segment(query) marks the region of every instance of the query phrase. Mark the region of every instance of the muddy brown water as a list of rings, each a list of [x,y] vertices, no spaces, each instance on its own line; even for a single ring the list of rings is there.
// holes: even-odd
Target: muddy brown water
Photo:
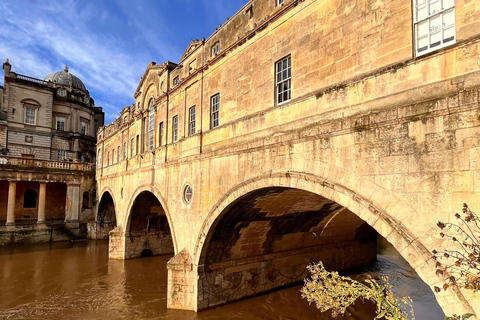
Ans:
[[[100,241],[56,243],[0,249],[0,319],[166,319],[170,320],[271,319],[332,319],[329,313],[321,313],[312,305],[301,299],[299,291],[301,286],[292,287],[198,313],[166,309],[167,289],[166,263],[170,257],[162,256],[123,261],[108,261],[108,243]],[[355,276],[359,278],[388,276],[400,296],[409,295],[413,300],[417,320],[435,320],[444,319],[443,313],[436,301],[432,292],[391,246],[387,245],[382,248],[378,257],[378,261]],[[348,310],[348,314],[337,319],[349,319],[370,320],[375,317],[374,305],[358,303]]]

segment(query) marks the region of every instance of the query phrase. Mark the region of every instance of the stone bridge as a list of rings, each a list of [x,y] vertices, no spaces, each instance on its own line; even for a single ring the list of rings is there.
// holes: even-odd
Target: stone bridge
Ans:
[[[246,57],[269,39],[298,32],[303,20],[319,3],[307,1],[283,9],[282,14],[296,13],[294,25],[287,23],[294,15],[278,16],[271,26],[258,32],[256,37],[231,48],[215,61],[208,61],[178,86],[162,94],[159,78],[169,66],[150,65],[134,97],[145,106],[152,95],[156,109],[123,111],[118,121],[99,132],[98,150],[103,159],[97,169],[99,205],[97,224],[99,234],[110,235],[110,259],[127,259],[160,254],[174,254],[169,263],[168,307],[198,311],[261,293],[300,281],[308,276],[305,266],[320,259],[330,268],[341,270],[357,267],[374,260],[377,233],[387,239],[430,287],[443,285],[444,279],[437,277],[431,251],[444,245],[436,227],[437,220],[450,221],[465,201],[474,210],[480,210],[480,97],[480,40],[469,38],[454,47],[420,58],[413,58],[410,31],[399,37],[397,56],[368,72],[339,78],[309,86],[300,71],[313,57],[292,50],[292,99],[280,106],[273,102],[273,67],[275,60],[287,54],[295,42],[273,54],[272,60],[252,62],[256,67],[271,66],[265,78],[272,78],[270,85],[263,86],[255,82],[258,75],[252,68],[251,91],[242,90],[240,78],[218,80],[225,71],[226,75]],[[480,310],[479,296],[459,289],[451,289],[435,294],[446,314]],[[220,126],[212,128],[210,101],[217,85],[222,88]],[[198,119],[195,135],[190,135],[187,108],[196,104]],[[156,113],[154,146],[147,149],[147,120]],[[181,114],[179,140],[172,140],[174,125],[169,119]],[[245,110],[231,108],[244,102]],[[237,90],[237,96],[222,94]]]

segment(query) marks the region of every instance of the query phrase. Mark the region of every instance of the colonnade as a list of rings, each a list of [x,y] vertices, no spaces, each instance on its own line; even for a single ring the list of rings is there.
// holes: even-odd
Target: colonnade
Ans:
[[[73,226],[78,227],[79,222],[80,202],[80,184],[71,183],[67,183],[65,214],[65,221]],[[8,195],[7,212],[6,227],[13,228],[15,227],[15,211],[16,189],[17,181],[9,181]],[[37,225],[39,228],[46,226],[45,211],[46,205],[47,181],[39,182],[38,214],[37,217]]]

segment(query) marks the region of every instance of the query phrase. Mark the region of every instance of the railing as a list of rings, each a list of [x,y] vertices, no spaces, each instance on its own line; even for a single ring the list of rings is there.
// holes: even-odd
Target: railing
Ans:
[[[36,83],[41,85],[45,85],[48,83],[45,81],[40,79],[34,78],[28,76],[17,74],[16,73],[17,79],[18,79],[30,82]]]
[[[6,156],[0,156],[0,166],[7,165],[28,167],[43,168],[48,168],[68,170],[87,171],[91,171],[95,170],[95,164],[91,163],[84,163],[63,161],[47,160],[43,160],[37,159],[16,157]]]

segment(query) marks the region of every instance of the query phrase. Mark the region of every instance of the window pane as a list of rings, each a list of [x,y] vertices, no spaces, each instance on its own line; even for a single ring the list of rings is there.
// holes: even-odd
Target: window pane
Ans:
[[[443,9],[453,8],[454,6],[454,0],[443,0]]]

